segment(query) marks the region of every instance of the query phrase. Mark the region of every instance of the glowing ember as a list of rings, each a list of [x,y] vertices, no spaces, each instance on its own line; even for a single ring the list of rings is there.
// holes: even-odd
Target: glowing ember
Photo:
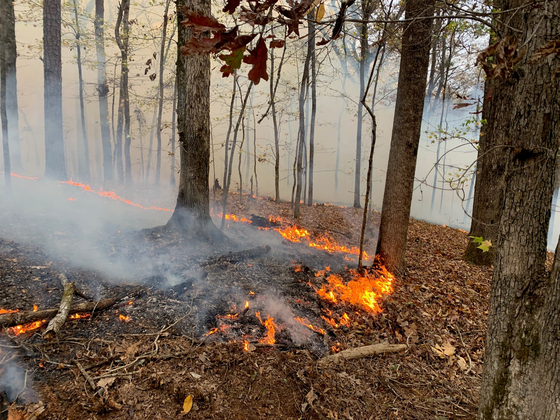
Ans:
[[[217,316],[217,318],[234,320],[238,318],[239,314],[235,313],[237,314],[231,314],[221,315]]]
[[[245,305],[244,305],[246,309],[249,308],[249,302],[247,301],[245,301]]]
[[[145,207],[141,205],[119,196],[113,191],[104,191],[103,189],[97,190],[92,189],[89,184],[85,184],[79,183],[70,180],[68,181],[59,181],[63,184],[67,184],[79,187],[86,191],[94,193],[102,197],[108,198],[119,201],[123,202],[126,204],[140,208],[146,210],[156,210],[170,212],[171,210],[164,208],[152,206],[150,207]]]
[[[25,333],[36,329],[42,327],[46,322],[47,324],[47,320],[40,320],[42,321],[38,321],[21,325],[18,325],[14,327],[8,328],[7,329],[8,332],[14,335],[20,335]]]
[[[0,315],[3,314],[12,313],[16,313],[20,311],[18,310],[1,309],[0,310]]]
[[[309,321],[307,318],[305,318],[295,317],[294,319],[300,323],[313,331],[314,331],[323,335],[327,334],[326,333],[324,330],[318,327],[313,326]]]
[[[10,173],[11,176],[14,177],[25,179],[34,180],[38,180],[38,177],[30,177],[19,175],[14,173]],[[3,171],[2,173],[4,173]]]
[[[38,306],[37,305],[33,305],[33,312],[36,312],[38,310]]]
[[[334,303],[338,300],[348,303],[360,306],[371,312],[377,313],[381,311],[378,301],[383,295],[393,293],[392,284],[394,276],[388,272],[385,268],[382,267],[380,276],[376,277],[373,273],[367,273],[363,276],[358,274],[355,270],[350,270],[354,279],[345,284],[340,276],[336,274],[332,274],[327,278],[328,284],[323,286],[317,292],[321,297]]]
[[[246,340],[244,340],[243,345],[243,350],[245,351],[249,351],[249,342]]]
[[[81,314],[77,313],[75,314],[69,315],[68,319],[80,319],[87,318],[91,316],[91,314],[87,313]]]
[[[237,217],[236,215],[230,214],[226,214],[225,216],[225,220],[231,220],[236,222],[251,223],[252,223],[252,221],[242,217]],[[222,215],[219,216],[222,217]]]
[[[207,334],[206,332],[205,336],[209,336],[218,332],[218,328],[215,328],[211,329]]]
[[[77,201],[73,198],[67,198],[67,200],[72,201]]]
[[[259,340],[260,343],[270,344],[271,345],[275,343],[275,332],[276,328],[278,328],[276,324],[274,322],[273,318],[268,315],[266,320],[264,322],[260,316],[260,312],[256,312],[255,316],[258,318],[261,323],[262,324],[266,327],[267,331],[267,336]]]
[[[119,314],[119,320],[123,322],[128,322],[130,321],[130,317],[128,316],[122,315],[124,314]]]
[[[255,292],[251,291],[249,293],[250,296],[254,296],[255,294]]]

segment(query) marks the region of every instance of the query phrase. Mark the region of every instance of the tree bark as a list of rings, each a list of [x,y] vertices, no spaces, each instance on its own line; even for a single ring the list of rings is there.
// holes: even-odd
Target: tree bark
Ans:
[[[176,118],[177,112],[176,114],[177,100],[177,79],[175,78],[174,88],[174,92],[172,110],[172,115],[171,130],[172,132],[170,141],[171,149],[171,162],[170,185],[175,188],[176,183],[175,178],[176,146],[175,147],[176,139]]]
[[[10,145],[10,163],[13,170],[18,171],[22,169],[21,147],[20,147],[18,106],[17,87],[17,70],[16,66],[17,54],[17,49],[15,31],[15,22],[14,3],[11,1],[4,1],[4,7],[0,7],[2,11],[3,21],[5,18],[5,37],[3,49],[5,51],[6,69],[6,110],[8,122],[8,133]]]
[[[66,180],[66,170],[63,131],[62,96],[62,70],[61,47],[61,0],[44,0],[43,5],[43,52],[44,74],[44,114],[45,136],[45,177],[60,180]]]
[[[211,14],[211,2],[207,0],[179,0],[175,3],[177,8],[178,36],[177,83],[178,89],[177,117],[181,167],[177,203],[174,213],[168,224],[168,228],[179,228],[183,230],[192,228],[197,233],[202,234],[209,239],[222,238],[218,230],[213,224],[210,217],[209,202],[210,131],[210,55],[198,55],[182,56],[180,48],[191,36],[191,31],[180,24],[183,20],[183,13],[184,7],[207,16]]]
[[[95,27],[96,56],[97,60],[97,91],[99,98],[99,116],[103,156],[103,178],[106,183],[113,181],[113,166],[111,140],[109,124],[109,118],[108,97],[109,89],[107,81],[106,66],[106,58],[104,40],[104,0],[95,0],[95,19],[94,23]]]
[[[433,16],[434,8],[434,0],[407,0],[405,7],[405,15],[407,19],[415,19],[405,27],[403,34],[400,68],[391,143],[383,202],[380,230],[380,235],[377,252],[385,263],[388,270],[396,274],[403,274],[405,267],[405,254],[408,228],[422,118],[432,32],[432,19],[416,19]]]
[[[558,338],[560,323],[560,249],[557,248],[551,274],[545,272],[547,236],[553,192],[555,169],[560,143],[560,103],[558,96],[560,81],[555,75],[560,67],[560,57],[552,55],[530,64],[530,59],[537,50],[551,41],[560,39],[560,2],[544,2],[541,7],[522,8],[524,0],[501,0],[493,4],[498,10],[518,9],[512,12],[502,14],[495,24],[504,39],[519,38],[517,52],[525,55],[518,64],[511,64],[505,76],[492,80],[493,91],[486,135],[490,144],[502,145],[501,151],[506,157],[503,211],[499,227],[498,245],[491,291],[483,377],[480,395],[479,419],[560,419],[560,342]]]

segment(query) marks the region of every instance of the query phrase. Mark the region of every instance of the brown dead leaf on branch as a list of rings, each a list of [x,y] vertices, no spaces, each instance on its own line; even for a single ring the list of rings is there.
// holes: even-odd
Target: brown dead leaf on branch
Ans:
[[[488,78],[506,77],[513,71],[513,67],[526,55],[526,50],[522,51],[518,49],[519,40],[514,36],[508,36],[493,44],[484,50],[480,52],[477,59],[477,63],[481,64]]]

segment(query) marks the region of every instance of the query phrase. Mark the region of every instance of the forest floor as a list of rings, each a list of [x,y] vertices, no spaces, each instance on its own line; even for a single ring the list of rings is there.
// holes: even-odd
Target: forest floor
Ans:
[[[115,296],[123,299],[114,307],[85,318],[67,321],[55,340],[45,342],[39,329],[15,336],[15,330],[4,329],[0,334],[0,419],[321,419],[475,419],[482,368],[491,269],[471,266],[460,258],[469,240],[463,231],[411,219],[408,236],[407,275],[394,280],[391,293],[382,296],[378,313],[347,303],[326,302],[315,292],[326,283],[325,266],[345,277],[353,263],[333,254],[285,241],[260,239],[275,232],[236,230],[241,223],[228,222],[225,232],[234,240],[244,239],[237,250],[270,243],[271,252],[242,260],[226,260],[207,265],[208,255],[224,255],[229,248],[223,244],[194,244],[156,230],[107,238],[104,252],[141,262],[141,257],[169,257],[156,274],[134,274],[138,281],[120,281],[117,274],[112,278],[93,269],[84,269],[34,246],[0,238],[0,308],[24,311],[57,307],[63,290],[58,277],[63,272],[84,294],[99,299]],[[328,236],[333,242],[351,247],[358,245],[362,211],[329,205],[302,206],[301,228],[308,229],[310,237]],[[328,364],[317,362],[328,353],[383,342],[407,344],[406,351]],[[290,222],[290,204],[233,198],[228,211],[242,217],[276,215]],[[255,319],[254,307],[268,310],[276,319],[276,344],[260,344],[268,330]],[[322,333],[305,329],[302,340],[296,339],[298,328],[284,321],[289,313],[305,315]],[[350,314],[348,325],[329,325],[321,316],[328,312],[337,320],[344,313]],[[71,231],[55,233],[72,242]],[[373,241],[370,237],[365,249],[373,255]],[[242,310],[243,298],[250,302],[250,309]],[[196,250],[185,257],[184,247]],[[207,335],[214,326],[221,331]],[[244,350],[247,335],[251,344]],[[228,314],[235,321],[222,320]]]

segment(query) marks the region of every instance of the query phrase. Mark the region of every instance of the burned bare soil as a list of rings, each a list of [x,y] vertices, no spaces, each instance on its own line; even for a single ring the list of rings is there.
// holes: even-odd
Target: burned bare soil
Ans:
[[[121,278],[121,270],[87,270],[60,254],[0,238],[0,309],[27,311],[58,307],[62,293],[60,274],[75,282],[82,294],[95,300],[119,298],[115,306],[66,322],[55,340],[46,341],[41,337],[44,326],[22,333],[17,329],[4,328],[0,335],[0,383],[2,410],[0,419],[264,419],[373,419],[382,418],[427,419],[475,419],[482,363],[491,270],[467,265],[460,257],[469,240],[465,232],[412,220],[409,230],[407,277],[393,279],[390,292],[378,298],[376,311],[359,304],[330,300],[316,293],[327,285],[330,274],[337,273],[345,284],[355,280],[349,254],[329,252],[281,238],[274,229],[260,230],[248,223],[229,221],[226,231],[232,243],[200,243],[161,229],[108,236],[98,252],[107,256],[107,265],[126,257],[131,271]],[[327,237],[332,243],[349,248],[358,244],[361,213],[355,209],[321,205],[305,208],[298,227],[308,230],[308,238]],[[291,224],[288,204],[234,198],[228,212],[250,220],[252,215],[278,217]],[[319,362],[326,354],[386,341],[407,346],[403,352],[343,361],[337,364]],[[73,232],[57,232],[71,242]],[[368,275],[384,277],[381,267]],[[76,295],[74,303],[86,302]],[[373,240],[365,248],[372,252]],[[147,271],[145,260],[153,261]]]

